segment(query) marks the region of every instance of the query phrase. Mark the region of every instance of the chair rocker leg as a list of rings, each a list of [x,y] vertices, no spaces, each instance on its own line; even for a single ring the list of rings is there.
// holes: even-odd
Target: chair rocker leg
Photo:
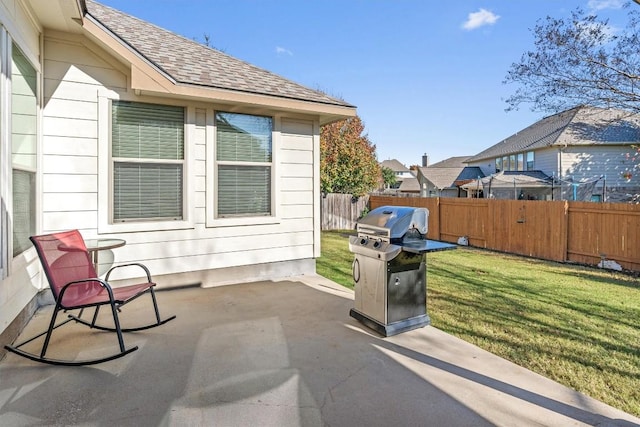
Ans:
[[[71,314],[68,315],[70,319],[95,329],[111,332],[118,332],[118,330],[122,332],[135,332],[150,329],[164,324],[176,318],[175,314],[165,319],[161,319],[154,290],[151,287],[149,290],[153,303],[156,320],[156,322],[150,324],[137,327],[127,328],[119,328],[119,329],[112,327],[104,326],[96,324],[96,320],[98,312],[97,309],[100,307],[96,307],[96,311],[91,322],[81,318],[80,315],[76,316]],[[119,310],[120,306],[118,306],[114,309]]]
[[[62,308],[57,306],[52,315],[49,328],[45,331],[18,344],[12,346],[8,345],[4,346],[6,350],[33,361],[47,364],[63,366],[84,366],[102,363],[122,357],[138,349],[138,345],[128,349],[125,348],[122,336],[122,332],[119,327],[119,323],[116,311],[114,307],[114,321],[118,334],[118,339],[120,352],[115,354],[95,359],[83,360],[69,360],[50,358],[45,357],[51,335],[53,331],[59,327],[64,325],[75,319],[73,316],[56,325],[55,323],[58,311]],[[39,356],[33,353],[22,350],[21,347],[43,336],[46,335],[44,343],[41,352]]]
[[[125,350],[125,351],[101,358],[95,359],[77,361],[57,359],[42,357],[33,354],[19,349],[19,348],[6,345],[5,348],[9,351],[33,361],[52,365],[63,366],[87,366],[107,362],[124,356],[134,351],[139,350],[137,346]]]

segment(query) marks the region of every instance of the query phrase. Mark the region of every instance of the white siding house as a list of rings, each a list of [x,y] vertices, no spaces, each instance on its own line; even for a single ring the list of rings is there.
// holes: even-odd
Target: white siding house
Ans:
[[[389,188],[398,190],[400,188],[404,180],[408,180],[415,179],[415,177],[411,170],[399,161],[395,159],[388,159],[380,162],[380,168],[386,168],[391,169],[394,173],[396,177],[396,183]],[[415,189],[411,191],[416,191]]]
[[[211,286],[315,272],[315,258],[320,255],[320,212],[319,133],[323,124],[355,115],[355,107],[90,0],[0,0],[0,56],[2,67],[0,121],[0,193],[2,197],[0,253],[0,343],[8,342],[38,305],[38,295],[47,285],[34,249],[28,244],[28,235],[78,228],[85,238],[115,237],[127,240],[125,246],[100,253],[100,273],[114,263],[141,262],[148,266],[160,288],[192,284]]]

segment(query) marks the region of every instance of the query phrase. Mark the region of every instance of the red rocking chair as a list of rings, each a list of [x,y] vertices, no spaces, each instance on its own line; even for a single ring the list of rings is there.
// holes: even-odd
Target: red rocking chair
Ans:
[[[118,358],[137,350],[137,346],[125,348],[122,332],[140,331],[161,325],[175,318],[174,316],[161,320],[153,287],[154,287],[149,270],[144,265],[137,263],[116,266],[110,269],[103,280],[98,277],[82,236],[77,230],[31,237],[40,259],[50,286],[55,302],[55,307],[47,330],[14,346],[4,346],[8,350],[34,361],[57,365],[77,366],[97,364]],[[71,321],[74,321],[99,330],[116,332],[119,345],[119,352],[109,356],[84,361],[52,359],[45,356],[53,330]],[[155,322],[145,326],[130,328],[121,328],[118,316],[121,307],[145,293],[150,294],[155,312]],[[146,282],[122,287],[113,287],[108,283],[109,277],[116,268],[135,266],[142,268],[146,276]],[[114,327],[101,326],[96,324],[99,310],[102,305],[108,305],[112,311]],[[21,347],[43,336],[46,335],[39,355],[24,351]],[[76,315],[69,314],[67,319],[56,325],[56,319],[59,311],[77,310],[81,311]],[[92,320],[88,321],[81,318],[84,308],[95,308]]]

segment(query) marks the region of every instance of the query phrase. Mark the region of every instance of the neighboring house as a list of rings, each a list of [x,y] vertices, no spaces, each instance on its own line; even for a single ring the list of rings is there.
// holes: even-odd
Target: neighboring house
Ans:
[[[395,159],[388,159],[380,163],[380,167],[385,167],[391,169],[395,173],[396,177],[396,183],[389,188],[391,189],[399,189],[403,181],[408,178],[416,178],[413,174],[410,169],[403,165],[402,163]]]
[[[487,177],[482,180],[485,197],[533,199],[593,200],[598,201],[630,201],[634,194],[640,193],[640,171],[630,159],[635,153],[634,145],[640,144],[640,115],[618,110],[587,107],[577,107],[545,118],[467,160],[468,166],[478,166]]]
[[[410,178],[404,178],[401,184],[398,189],[398,193],[419,196],[420,194],[420,187],[417,178],[412,177]]]
[[[128,15],[89,0],[0,0],[0,50],[2,70],[0,78],[0,197],[0,341],[8,339],[36,307],[38,292],[48,287],[28,235],[79,228],[85,238],[114,237],[126,239],[127,245],[100,256],[102,272],[113,262],[145,262],[161,287],[201,283],[209,285],[233,283],[315,272],[315,258],[320,255],[320,191],[319,154],[320,125],[356,115],[355,107]]]
[[[418,184],[421,190],[421,197],[466,197],[477,196],[476,191],[463,189],[462,186],[485,176],[480,167],[469,167],[464,163],[468,156],[461,156],[459,157],[453,157],[431,165],[424,165],[418,169]]]

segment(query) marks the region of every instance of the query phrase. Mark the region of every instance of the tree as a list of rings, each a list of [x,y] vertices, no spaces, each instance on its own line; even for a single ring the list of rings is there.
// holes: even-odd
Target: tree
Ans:
[[[554,113],[581,105],[587,105],[606,108],[617,108],[633,112],[640,112],[640,15],[637,9],[629,9],[627,25],[622,31],[614,31],[607,20],[601,20],[596,16],[587,14],[578,7],[567,20],[548,17],[538,22],[532,31],[535,39],[535,50],[524,53],[518,63],[512,64],[505,79],[505,83],[515,83],[520,85],[507,100],[508,110],[517,110],[521,103],[531,103],[531,110]]]
[[[397,178],[395,172],[391,169],[387,167],[382,167],[381,169],[381,173],[383,182],[387,188],[390,188],[397,183]]]
[[[328,193],[342,193],[351,194],[357,197],[361,196],[376,188],[381,179],[380,167],[376,159],[375,146],[369,141],[368,136],[364,133],[364,125],[359,116],[349,118],[323,126],[320,133],[321,181],[321,191]]]

